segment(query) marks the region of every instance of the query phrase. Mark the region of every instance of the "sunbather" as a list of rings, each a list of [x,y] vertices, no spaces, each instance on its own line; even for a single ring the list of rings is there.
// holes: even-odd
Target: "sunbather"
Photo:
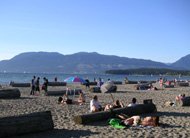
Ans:
[[[156,86],[155,88],[152,84],[148,90],[158,90]]]
[[[110,110],[111,109],[120,108],[124,107],[123,103],[118,100],[116,100],[113,104],[109,104],[105,106],[104,111]]]
[[[175,97],[177,98],[175,99],[176,101],[176,103],[180,103],[185,97],[185,94],[181,94]]]
[[[72,99],[69,98],[67,94],[63,94],[65,95],[63,97],[59,97],[58,100],[58,104],[62,104],[60,103],[65,104],[72,104]]]
[[[157,116],[150,116],[143,118],[139,116],[134,116],[127,118],[123,115],[118,115],[119,118],[123,120],[124,125],[129,126],[135,126],[139,125],[146,126],[158,126],[159,124],[159,117]]]
[[[78,102],[81,106],[84,102],[85,104],[85,97],[83,93],[81,91],[79,94]]]
[[[111,109],[120,108],[124,107],[123,103],[118,100],[117,100],[112,104],[108,104],[105,106],[104,111],[110,110]]]

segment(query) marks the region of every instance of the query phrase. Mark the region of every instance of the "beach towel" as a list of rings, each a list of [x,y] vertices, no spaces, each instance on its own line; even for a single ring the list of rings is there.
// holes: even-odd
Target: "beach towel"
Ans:
[[[121,120],[116,118],[111,119],[109,120],[109,124],[113,127],[118,129],[122,129],[126,128],[123,124],[122,126]]]

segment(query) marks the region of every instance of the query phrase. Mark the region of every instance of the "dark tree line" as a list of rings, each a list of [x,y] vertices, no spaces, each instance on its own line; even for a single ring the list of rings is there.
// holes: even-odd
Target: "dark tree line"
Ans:
[[[118,74],[133,75],[183,75],[187,76],[190,75],[190,71],[186,70],[175,70],[171,69],[157,68],[141,68],[137,69],[133,69],[117,70],[108,70],[104,73],[109,74],[116,74],[120,75]]]

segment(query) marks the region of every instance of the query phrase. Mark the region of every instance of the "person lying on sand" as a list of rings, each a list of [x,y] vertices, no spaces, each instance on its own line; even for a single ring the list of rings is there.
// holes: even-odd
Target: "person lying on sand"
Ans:
[[[124,107],[123,103],[118,100],[117,100],[112,104],[107,104],[104,109],[104,111],[106,111],[112,109],[120,108]]]
[[[146,126],[151,126],[156,127],[154,126],[159,126],[159,117],[157,116],[153,116],[155,117],[151,116],[145,117],[143,118],[139,116],[126,117],[125,115],[121,114],[116,116],[119,116],[117,117],[123,120],[122,123],[127,126],[135,126],[139,125]]]

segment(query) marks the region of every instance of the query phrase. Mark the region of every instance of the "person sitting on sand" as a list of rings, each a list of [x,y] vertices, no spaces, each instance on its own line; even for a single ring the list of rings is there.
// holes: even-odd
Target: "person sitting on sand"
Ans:
[[[112,109],[120,108],[124,107],[123,103],[118,100],[117,100],[112,104],[114,105],[110,104],[107,104],[104,109],[104,111],[106,111]]]
[[[102,110],[102,107],[98,100],[98,98],[96,94],[90,102],[90,111],[93,112],[97,112]]]
[[[81,106],[84,102],[85,104],[85,97],[83,93],[83,92],[80,91],[79,94],[78,102]]]
[[[132,101],[128,106],[129,107],[133,107],[137,105],[136,102],[137,102],[136,98],[133,98]]]
[[[175,97],[177,98],[175,99],[176,101],[176,103],[180,103],[185,97],[185,94],[181,94]]]
[[[152,84],[148,90],[158,90],[158,88],[153,86]]]
[[[58,100],[58,104],[62,104],[60,103],[65,104],[72,104],[72,99],[69,99],[68,95],[66,94],[65,93],[63,97],[59,97]]]

